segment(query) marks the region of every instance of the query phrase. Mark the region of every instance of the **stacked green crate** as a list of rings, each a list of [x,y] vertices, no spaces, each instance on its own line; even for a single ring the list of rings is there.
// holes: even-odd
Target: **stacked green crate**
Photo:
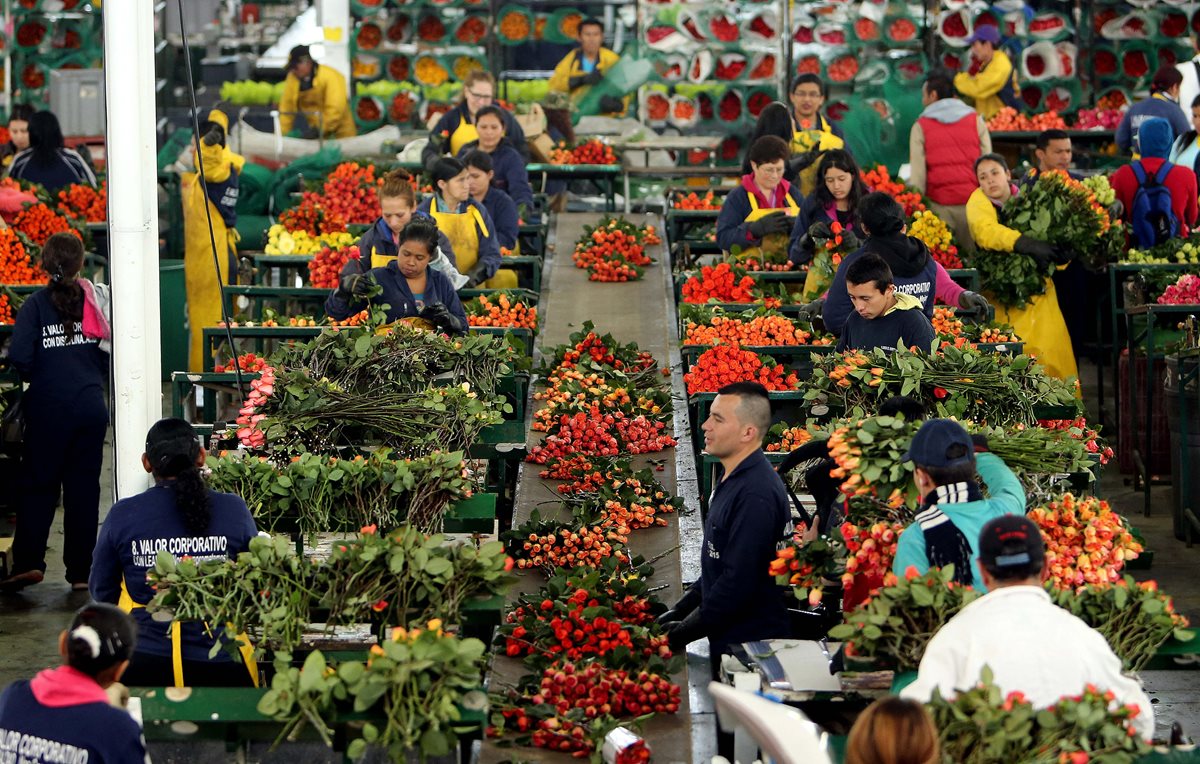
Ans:
[[[102,13],[89,4],[68,0],[55,4],[65,10],[44,11],[41,0],[29,0],[13,4],[12,75],[13,103],[26,103],[40,107],[49,105],[48,83],[50,71],[73,68],[96,68],[102,64]]]
[[[473,69],[488,69],[487,45],[492,35],[492,20],[487,0],[460,0],[405,2],[390,0],[356,0],[352,5],[355,25],[351,51],[355,120],[361,130],[370,130],[387,122],[405,128],[423,125],[428,107],[446,94],[446,86],[458,84]],[[402,82],[414,85],[410,88],[394,87]]]

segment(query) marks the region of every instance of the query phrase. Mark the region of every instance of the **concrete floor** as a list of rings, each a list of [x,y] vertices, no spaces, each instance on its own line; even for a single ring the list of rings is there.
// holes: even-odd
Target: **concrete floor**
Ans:
[[[589,317],[622,341],[634,340],[663,362],[679,363],[672,315],[657,308],[665,303],[670,277],[663,262],[651,269],[645,280],[631,284],[589,284],[585,272],[572,267],[568,256],[583,224],[595,221],[596,215],[570,214],[560,216],[556,234],[557,250],[547,271],[542,313],[545,328],[541,340],[547,348],[562,341]],[[57,663],[56,636],[66,625],[72,611],[86,602],[86,594],[71,592],[63,578],[61,525],[56,525],[51,534],[46,581],[18,595],[0,595],[0,687]],[[1156,555],[1152,570],[1135,572],[1139,579],[1155,578],[1175,599],[1177,607],[1200,626],[1200,586],[1195,573],[1200,556],[1200,548],[1190,549],[1171,535],[1170,486],[1153,487],[1151,517],[1142,517],[1142,494],[1133,492],[1113,465],[1105,473],[1099,493],[1132,520]],[[688,716],[678,717],[691,721],[691,743],[683,725],[668,719],[651,724],[650,733],[661,742],[656,751],[659,761],[702,761],[711,750],[715,724],[703,681],[691,681]],[[649,556],[682,543],[680,551],[656,565],[664,582],[672,586],[660,595],[670,601],[678,592],[675,582],[694,580],[698,570],[699,513],[678,518],[669,528],[646,531],[635,539],[635,550]],[[1200,736],[1200,680],[1190,671],[1157,671],[1142,675],[1156,704],[1160,732],[1177,719],[1192,736]],[[681,451],[660,476],[694,507],[695,477],[689,456]],[[216,762],[236,760],[218,745],[182,752],[165,747],[153,751],[156,761]],[[314,747],[286,747],[272,756],[257,747],[239,761],[300,760],[333,760]],[[690,676],[707,678],[707,653],[702,643],[689,652]],[[107,512],[111,487],[111,452],[106,454],[102,515]],[[1086,398],[1093,401],[1094,370],[1081,363]],[[531,489],[522,492],[521,503],[525,515],[535,502],[547,498]],[[12,528],[5,513],[0,510],[0,535],[11,535]],[[676,430],[682,441],[687,413],[678,413]],[[512,756],[492,749],[484,758],[494,761]],[[536,471],[523,476],[525,486],[537,483]],[[545,760],[544,752],[529,752],[528,759]],[[682,400],[682,390],[676,390],[676,400]]]

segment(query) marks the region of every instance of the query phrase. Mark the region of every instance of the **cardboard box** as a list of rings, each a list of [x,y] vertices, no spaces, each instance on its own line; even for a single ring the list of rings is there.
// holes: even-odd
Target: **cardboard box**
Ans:
[[[534,136],[527,136],[527,142],[529,147],[531,160],[532,159],[539,163],[549,163],[551,158],[551,153],[554,148],[554,143],[548,134],[544,133]]]

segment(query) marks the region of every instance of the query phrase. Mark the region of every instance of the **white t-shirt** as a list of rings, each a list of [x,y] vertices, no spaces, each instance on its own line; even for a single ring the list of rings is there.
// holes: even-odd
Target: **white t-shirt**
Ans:
[[[1200,53],[1195,58],[1177,64],[1176,67],[1183,77],[1178,100],[1180,107],[1188,121],[1192,121],[1192,103],[1200,93],[1200,79],[1197,75],[1196,61],[1200,61]]]
[[[918,678],[901,692],[901,696],[927,703],[936,687],[944,698],[976,685],[985,666],[991,667],[995,684],[1006,694],[1019,690],[1036,708],[1051,706],[1064,695],[1079,695],[1088,684],[1113,692],[1117,703],[1137,705],[1142,711],[1132,722],[1144,739],[1151,740],[1154,729],[1153,708],[1139,681],[1122,673],[1122,664],[1102,635],[1076,616],[1053,604],[1047,592],[1036,586],[1009,586],[994,590],[966,606],[931,639],[919,667]]]

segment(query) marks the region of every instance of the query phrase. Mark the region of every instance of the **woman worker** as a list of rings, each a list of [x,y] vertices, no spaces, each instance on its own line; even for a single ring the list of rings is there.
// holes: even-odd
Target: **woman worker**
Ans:
[[[429,171],[435,185],[435,193],[420,203],[418,210],[434,220],[438,229],[447,236],[455,253],[458,270],[468,276],[467,286],[492,289],[517,288],[516,272],[499,270],[501,263],[500,247],[495,234],[493,222],[483,205],[470,198],[467,167],[457,158],[444,157],[437,160]]]
[[[966,213],[971,232],[979,248],[1013,253],[1013,257],[1032,257],[1042,269],[1059,256],[1055,247],[1048,243],[1025,235],[1000,223],[999,212],[1004,203],[1020,191],[1011,181],[1011,174],[1003,157],[996,154],[985,154],[975,161],[976,175],[980,185],[968,199]],[[1037,358],[1050,374],[1060,378],[1077,376],[1077,368],[1070,337],[1061,312],[1052,278],[1046,277],[1044,294],[1031,298],[1025,308],[996,307],[996,320],[1010,325],[1024,342],[1026,351]],[[982,274],[986,284],[988,274]]]
[[[247,505],[239,496],[209,490],[199,472],[207,456],[190,424],[180,419],[162,419],[149,429],[142,459],[143,468],[154,477],[155,485],[142,493],[114,504],[105,520],[96,547],[89,589],[94,600],[117,605],[133,614],[138,630],[138,644],[125,675],[125,684],[133,686],[258,686],[257,668],[252,661],[236,662],[224,650],[209,658],[215,640],[210,632],[222,632],[221,625],[154,621],[144,608],[156,594],[145,576],[154,566],[157,554],[164,550],[178,559],[187,557],[196,562],[229,559],[246,550],[258,531]],[[252,652],[248,644],[240,647],[244,659]]]
[[[79,277],[85,251],[78,236],[64,232],[49,236],[42,250],[42,266],[51,281],[25,301],[17,315],[8,355],[27,387],[23,397],[24,437],[19,486],[17,518],[10,578],[0,583],[0,591],[14,591],[43,581],[46,568],[45,555],[51,526],[61,496],[63,508],[63,554],[67,580],[75,590],[86,590],[99,521],[100,479],[108,420],[106,401],[109,361],[97,338],[84,335],[85,293]]]
[[[491,156],[480,149],[472,149],[463,158],[468,174],[468,189],[472,199],[482,204],[490,216],[495,226],[498,243],[502,250],[516,251],[519,228],[519,219],[517,207],[509,196],[494,186],[495,174]]]
[[[74,184],[97,186],[97,181],[91,168],[79,153],[66,147],[59,122],[55,115],[48,111],[39,111],[32,115],[28,124],[29,136],[28,140],[29,146],[14,157],[8,169],[9,177],[41,185],[54,197],[61,188]]]
[[[214,109],[200,125],[201,137],[199,155],[192,158],[197,171],[181,175],[185,245],[184,262],[189,330],[189,371],[202,372],[204,355],[207,349],[203,347],[203,329],[217,325],[221,318],[222,285],[235,283],[237,269],[236,246],[239,240],[236,228],[240,174],[246,160],[226,147],[228,119],[224,113]],[[220,279],[214,268],[213,241],[217,249],[217,260],[220,264]],[[201,183],[200,167],[204,172],[205,185]],[[209,228],[210,219],[212,227],[211,238]]]
[[[786,141],[777,136],[768,135],[759,138],[751,145],[747,159],[751,171],[743,176],[739,185],[726,196],[718,216],[717,225],[717,243],[727,253],[742,259],[761,257],[764,237],[786,237],[793,227],[793,221],[789,217],[799,214],[799,206],[784,175],[790,149]]]
[[[508,195],[513,202],[520,216],[533,220],[533,192],[529,182],[525,159],[512,145],[506,135],[505,123],[503,119],[504,111],[495,105],[481,108],[475,116],[475,126],[479,136],[477,140],[467,144],[458,152],[458,157],[463,160],[470,151],[477,149],[490,156],[494,174],[490,186]]]
[[[779,137],[790,144],[795,124],[790,110],[781,102],[772,102],[763,108],[753,127],[747,146],[752,147],[760,137],[768,135]],[[790,149],[783,178],[794,187],[793,192],[796,198],[800,200],[804,196],[797,186],[797,177],[801,169]],[[749,148],[743,160],[742,174],[752,173],[749,156]]]
[[[0,751],[12,753],[4,761],[39,761],[86,762],[90,764],[141,764],[148,760],[141,728],[128,711],[111,705],[106,690],[121,679],[136,645],[136,626],[128,615],[111,605],[91,603],[76,612],[69,627],[58,636],[58,652],[65,661],[65,665],[39,672],[32,680],[12,682],[0,696]],[[31,759],[17,754],[17,741],[28,751],[23,750]]]
[[[399,234],[411,219],[417,205],[411,175],[403,169],[396,169],[386,174],[378,190],[381,213],[380,218],[362,235],[357,243],[361,259],[348,261],[338,276],[343,279],[353,273],[361,274],[371,269],[384,267],[398,255]],[[449,277],[456,289],[467,283],[467,278],[457,271],[454,253],[448,238],[438,231],[438,247],[430,266]]]
[[[10,166],[16,154],[30,147],[29,122],[34,113],[33,107],[27,104],[16,104],[11,111],[7,127],[9,134],[9,141],[0,146],[0,163],[5,167]]]
[[[404,318],[423,318],[439,329],[451,334],[464,334],[467,330],[466,315],[453,285],[446,275],[428,266],[438,247],[438,229],[425,217],[414,217],[398,235],[398,255],[384,267],[373,268],[368,274],[351,273],[342,278],[338,288],[327,299],[324,310],[332,319],[343,320],[365,308],[369,294],[378,286],[383,291],[369,299],[373,305],[388,305],[386,320],[392,322]]]
[[[441,155],[457,156],[464,146],[480,138],[475,122],[478,111],[493,104],[495,89],[495,80],[491,73],[481,70],[473,70],[467,74],[463,82],[463,100],[454,108],[444,113],[431,131],[428,143],[422,151],[422,163],[428,171]],[[512,145],[521,156],[523,161],[528,158],[528,149],[525,135],[520,125],[510,112],[500,109],[500,115],[505,133]]]
[[[842,229],[861,233],[857,212],[858,204],[868,191],[862,181],[857,163],[849,153],[839,148],[825,153],[818,166],[817,176],[820,181],[813,193],[804,199],[792,231],[789,249],[789,260],[799,266],[812,259],[815,251],[815,241],[807,235],[814,224],[824,223],[827,227],[835,222],[841,223]]]

